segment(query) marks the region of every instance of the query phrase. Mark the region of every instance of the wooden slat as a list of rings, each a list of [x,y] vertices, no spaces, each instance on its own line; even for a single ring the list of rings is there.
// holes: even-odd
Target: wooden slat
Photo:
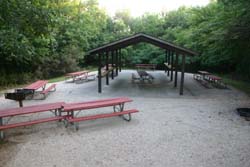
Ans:
[[[96,101],[93,101],[80,103],[64,104],[63,106],[64,108],[63,112],[64,111],[81,110],[97,108],[104,107],[112,106],[117,105],[128,102],[132,102],[132,100],[128,98],[117,98],[113,99],[108,99]]]
[[[49,82],[46,80],[39,80],[25,87],[24,89],[28,89],[35,90],[40,88],[47,84]]]
[[[125,115],[130,113],[134,113],[139,112],[139,111],[135,109],[130,109],[132,110],[128,110],[120,112],[107,113],[103,114],[94,115],[81,117],[75,118],[69,118],[68,121],[71,122],[78,122],[82,121],[91,120],[103,118],[114,117],[114,116]]]
[[[0,130],[2,130],[14,128],[24,126],[28,126],[36,124],[48,122],[55,121],[59,120],[64,119],[64,116],[56,116],[58,117],[46,118],[40,119],[26,122],[16,123],[4,125],[0,126]]]
[[[62,102],[58,102],[56,103],[50,103],[38,105],[28,106],[20,108],[12,108],[8,109],[0,110],[0,117],[7,117],[19,115],[29,114],[33,113],[42,112],[58,109],[62,108],[62,105],[66,103]]]

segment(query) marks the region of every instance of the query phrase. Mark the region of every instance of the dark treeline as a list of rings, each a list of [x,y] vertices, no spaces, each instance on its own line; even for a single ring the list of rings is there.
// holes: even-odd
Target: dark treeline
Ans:
[[[108,16],[106,12],[98,7],[98,0],[86,0],[84,1],[74,0],[0,0],[0,85],[19,84],[37,78],[47,78],[61,75],[68,72],[77,70],[90,64],[94,60],[85,56],[87,51],[101,45],[135,33],[142,32],[162,39],[194,50],[200,53],[200,56],[189,61],[190,65],[189,70],[194,71],[198,69],[205,69],[209,71],[218,72],[229,73],[242,79],[250,80],[250,9],[250,0],[223,0],[213,1],[208,5],[204,7],[198,7],[188,8],[182,7],[175,11],[167,12],[161,12],[158,14],[145,14],[140,17],[131,17],[130,12],[125,10],[117,12],[114,17]],[[148,44],[141,43],[123,50],[123,54],[127,55],[125,62],[128,64],[141,63],[157,63],[162,64],[164,61],[164,51]]]

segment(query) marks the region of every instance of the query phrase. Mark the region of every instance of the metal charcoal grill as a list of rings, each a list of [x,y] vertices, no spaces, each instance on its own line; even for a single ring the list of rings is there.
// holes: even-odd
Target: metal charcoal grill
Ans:
[[[11,93],[5,93],[5,99],[9,99],[18,101],[19,102],[19,106],[22,107],[23,107],[23,103],[22,101],[26,99],[26,97],[33,94],[33,91],[32,90],[22,89],[16,89],[15,92]]]

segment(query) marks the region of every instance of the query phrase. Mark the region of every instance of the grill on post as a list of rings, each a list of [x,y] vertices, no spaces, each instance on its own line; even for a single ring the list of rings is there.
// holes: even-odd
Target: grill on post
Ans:
[[[23,103],[22,101],[26,99],[26,97],[33,94],[34,92],[32,90],[22,89],[16,89],[15,92],[11,93],[5,93],[5,98],[8,99],[15,100],[19,102],[19,106],[22,107],[23,107]]]

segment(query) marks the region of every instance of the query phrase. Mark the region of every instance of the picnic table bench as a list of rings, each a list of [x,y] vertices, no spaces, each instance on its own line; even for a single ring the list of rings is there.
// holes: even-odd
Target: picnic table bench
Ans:
[[[127,121],[130,121],[131,119],[131,114],[139,111],[135,109],[125,110],[124,109],[124,104],[128,102],[132,102],[132,100],[128,98],[124,97],[122,98],[116,98],[101,100],[85,102],[77,103],[64,104],[62,112],[66,112],[67,113],[65,119],[66,117],[67,122],[66,127],[67,127],[69,123],[74,124],[77,131],[79,129],[78,122],[87,120],[91,120],[95,119],[112,117],[117,116],[122,116],[123,119]],[[78,113],[84,110],[93,109],[102,108],[105,107],[113,107],[113,112],[109,113],[102,114],[98,114],[87,116],[83,116],[77,117],[78,114],[74,114],[75,111],[79,111]],[[123,115],[128,115],[128,118],[127,118]]]
[[[0,110],[0,138],[3,138],[4,136],[3,130],[14,128],[18,127],[31,125],[48,122],[61,120],[64,119],[64,116],[61,116],[60,111],[64,102],[58,102],[54,103],[50,103],[38,105],[34,105],[20,108],[16,108],[6,109]],[[52,117],[44,118],[40,118],[35,120],[22,122],[8,124],[9,120],[5,122],[2,120],[7,117],[9,118],[20,115],[34,114],[37,113],[46,112],[50,111],[54,113],[54,116]]]
[[[213,84],[214,86],[219,87],[226,88],[227,86],[222,80],[222,78],[214,75],[209,75],[207,78],[207,80]]]

